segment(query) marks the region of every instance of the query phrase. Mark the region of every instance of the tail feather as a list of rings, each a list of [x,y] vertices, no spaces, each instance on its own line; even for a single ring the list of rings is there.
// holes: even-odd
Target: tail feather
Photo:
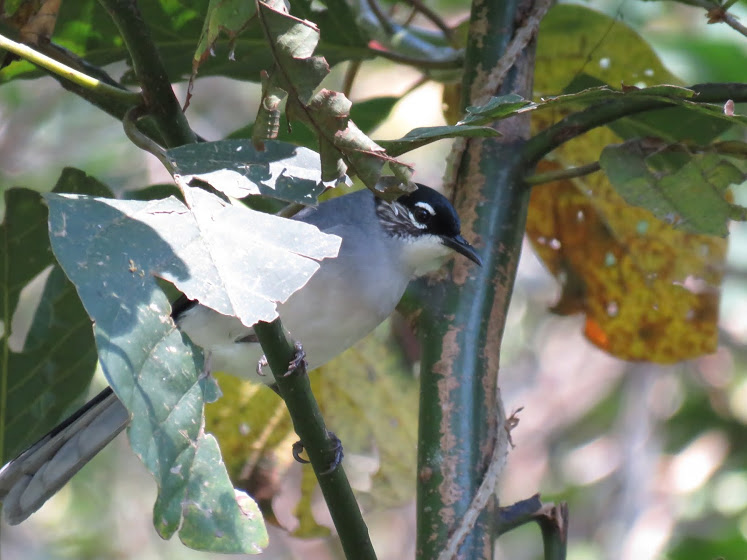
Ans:
[[[118,434],[126,427],[130,420],[129,413],[110,388],[107,388],[69,418],[38,441],[18,457],[0,469],[0,499],[3,503],[3,514],[8,523],[14,525],[20,523],[37,510]]]

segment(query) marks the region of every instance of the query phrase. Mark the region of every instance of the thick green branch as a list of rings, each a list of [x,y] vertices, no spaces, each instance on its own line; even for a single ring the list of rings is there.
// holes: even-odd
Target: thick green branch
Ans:
[[[168,148],[195,142],[196,138],[189,125],[173,92],[167,73],[155,44],[152,39],[135,0],[99,0],[103,7],[107,10],[120,31],[132,60],[134,69],[142,90],[148,114],[153,118]]]
[[[629,95],[620,99],[598,104],[568,116],[528,140],[524,148],[524,165],[527,173],[531,173],[538,162],[546,155],[564,143],[590,130],[610,123],[624,117],[648,111],[666,108],[675,105],[664,100],[639,99]],[[747,84],[736,83],[728,84],[703,84],[695,85],[690,88],[699,94],[690,101],[700,103],[723,103],[729,100],[736,102],[747,102]]]
[[[527,115],[499,123],[502,139],[470,139],[457,167],[455,204],[462,218],[464,236],[478,245],[485,265],[481,269],[457,260],[452,271],[452,280],[429,288],[427,301],[434,314],[425,309],[421,326],[423,345],[419,433],[417,551],[418,558],[431,560],[452,546],[451,538],[469,511],[483,481],[505,420],[498,402],[497,379],[501,337],[517,267],[528,204],[528,191],[523,186],[520,168],[522,140],[529,134]],[[545,9],[542,2],[474,0],[466,58],[463,107],[476,104],[477,99],[514,92],[525,97],[531,96],[534,19],[526,16]],[[491,495],[452,558],[492,558],[497,529],[491,518],[498,501]],[[518,29],[517,21],[526,21],[528,27]],[[521,49],[508,48],[512,44],[521,45]],[[509,61],[501,61],[507,51]]]
[[[295,430],[306,450],[323,494],[346,556],[350,560],[375,560],[375,555],[366,526],[342,465],[329,472],[329,465],[334,460],[336,453],[317,403],[312,392],[304,366],[289,376],[284,376],[289,364],[295,357],[295,350],[286,338],[280,320],[269,323],[258,323],[254,329],[277,383],[278,389],[288,408]]]

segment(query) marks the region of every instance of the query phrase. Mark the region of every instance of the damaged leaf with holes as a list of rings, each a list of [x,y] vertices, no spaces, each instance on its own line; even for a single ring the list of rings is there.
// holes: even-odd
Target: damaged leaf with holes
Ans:
[[[254,144],[260,149],[266,140],[277,138],[280,104],[286,93],[286,114],[290,125],[300,121],[314,132],[318,140],[323,181],[333,181],[347,172],[358,176],[369,188],[373,189],[386,166],[401,184],[408,185],[412,171],[410,167],[387,155],[383,148],[365,135],[350,118],[351,102],[341,93],[325,89],[315,91],[329,72],[329,66],[323,57],[313,55],[319,41],[319,29],[311,22],[292,17],[281,0],[269,0],[258,4],[259,20],[271,48],[275,62],[274,68],[263,77],[263,96],[256,120],[262,126],[255,126],[252,137]]]
[[[725,239],[678,230],[654,217],[647,210],[627,205],[608,183],[604,175],[597,173],[580,182],[562,181],[535,188],[532,194],[527,230],[534,248],[547,267],[561,283],[562,293],[553,310],[562,315],[581,313],[586,315],[585,336],[597,346],[622,359],[672,363],[714,352],[718,334],[717,321],[726,245]],[[544,164],[547,171],[554,164]]]

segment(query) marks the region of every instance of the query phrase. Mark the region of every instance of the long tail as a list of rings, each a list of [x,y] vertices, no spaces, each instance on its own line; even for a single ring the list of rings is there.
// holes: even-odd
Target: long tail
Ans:
[[[0,499],[3,503],[3,513],[6,520],[13,525],[20,523],[37,510],[118,434],[126,427],[130,420],[129,413],[111,389],[107,388],[70,417],[13,460],[0,469]]]

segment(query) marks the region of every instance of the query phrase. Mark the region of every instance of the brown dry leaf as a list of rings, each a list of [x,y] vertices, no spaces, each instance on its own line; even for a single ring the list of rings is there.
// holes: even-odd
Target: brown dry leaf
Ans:
[[[54,31],[60,6],[62,0],[26,0],[21,3],[13,14],[2,14],[4,19],[19,31],[19,38],[22,43],[33,45],[38,45],[40,41],[49,40]]]
[[[585,334],[594,344],[622,359],[671,363],[713,352],[716,348],[718,309],[726,241],[720,238],[686,233],[674,229],[653,217],[648,211],[627,205],[611,187],[601,172],[578,181],[564,181],[536,187],[532,195],[527,225],[527,231],[537,253],[561,283],[563,290],[555,311],[561,314],[586,313]],[[543,166],[546,170],[561,166],[546,162]]]

